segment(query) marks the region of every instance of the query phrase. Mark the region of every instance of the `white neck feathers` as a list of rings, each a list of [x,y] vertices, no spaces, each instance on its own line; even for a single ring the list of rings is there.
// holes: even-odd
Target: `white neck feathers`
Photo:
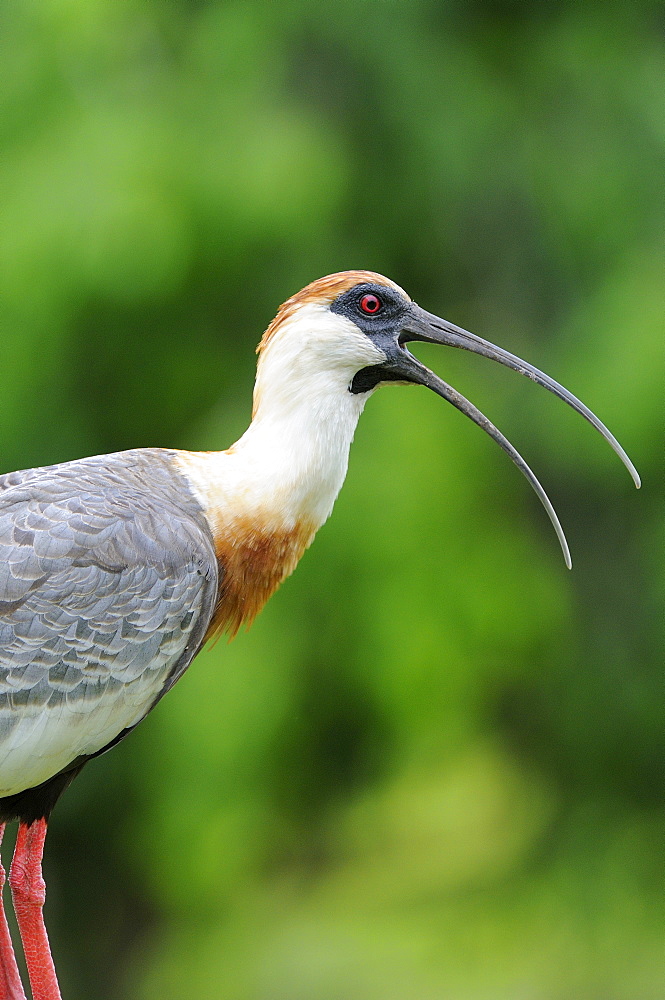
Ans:
[[[290,530],[305,521],[315,531],[327,519],[346,475],[350,445],[368,394],[351,394],[349,386],[358,369],[384,360],[383,355],[350,321],[315,302],[305,302],[277,328],[261,352],[255,385],[253,420],[245,434],[226,452],[206,454],[183,453],[178,463],[189,478],[213,526],[219,530],[237,517],[255,518],[264,530]]]

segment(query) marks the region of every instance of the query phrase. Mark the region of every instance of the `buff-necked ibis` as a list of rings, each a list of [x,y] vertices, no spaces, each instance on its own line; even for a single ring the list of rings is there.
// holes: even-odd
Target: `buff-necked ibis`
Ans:
[[[316,280],[285,302],[261,339],[251,426],[233,446],[216,454],[162,449],[138,449],[0,476],[0,836],[6,822],[19,820],[19,832],[9,878],[34,1000],[57,1000],[60,995],[42,915],[44,896],[41,862],[47,822],[56,800],[88,760],[108,750],[132,730],[179,679],[209,637],[250,622],[285,577],[290,574],[328,516],[344,480],[351,441],[364,404],[379,386],[392,382],[425,385],[471,418],[503,448],[537,492],[554,526],[568,567],[571,559],[560,523],[539,481],[513,446],[477,408],[420,362],[406,348],[411,340],[459,347],[501,362],[554,393],[589,421],[613,447],[639,487],[639,475],[616,439],[588,408],[554,380],[517,357],[419,307],[393,282],[371,271],[347,271]],[[0,995],[8,1000],[25,1000],[4,913],[0,908]]]

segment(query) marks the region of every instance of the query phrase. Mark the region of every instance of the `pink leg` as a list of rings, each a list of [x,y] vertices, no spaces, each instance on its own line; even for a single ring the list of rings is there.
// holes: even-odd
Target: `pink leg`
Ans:
[[[0,863],[0,1000],[26,1000],[19,973],[2,901],[2,891],[6,878],[4,869]],[[5,825],[0,823],[0,844],[3,836]]]
[[[46,820],[40,819],[30,825],[20,824],[9,877],[15,911],[20,932],[32,991],[33,1000],[61,1000],[55,969],[52,958],[42,912],[45,899],[45,884],[42,874],[42,857],[47,827]]]

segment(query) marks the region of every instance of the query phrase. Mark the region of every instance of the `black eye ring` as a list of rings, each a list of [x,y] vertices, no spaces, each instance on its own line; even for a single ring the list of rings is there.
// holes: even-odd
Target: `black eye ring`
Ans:
[[[369,293],[362,296],[359,303],[361,310],[365,313],[371,315],[377,314],[383,308],[383,302],[376,294]]]

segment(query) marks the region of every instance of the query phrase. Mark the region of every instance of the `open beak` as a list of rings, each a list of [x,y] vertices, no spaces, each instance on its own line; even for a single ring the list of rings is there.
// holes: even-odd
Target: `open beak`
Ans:
[[[518,357],[467,331],[422,309],[413,302],[399,337],[399,349],[388,362],[391,372],[388,377],[427,386],[470,418],[492,437],[508,455],[525,476],[542,502],[556,531],[568,569],[572,566],[568,545],[560,523],[552,505],[538,479],[518,452],[498,429],[474,405],[415,358],[403,345],[412,340],[446,345],[463,349],[492,359],[516,371],[542,386],[564,401],[596,428],[617,454],[631,475],[636,487],[640,488],[640,478],[633,464],[617,440],[599,419],[576,397],[556,381]]]

